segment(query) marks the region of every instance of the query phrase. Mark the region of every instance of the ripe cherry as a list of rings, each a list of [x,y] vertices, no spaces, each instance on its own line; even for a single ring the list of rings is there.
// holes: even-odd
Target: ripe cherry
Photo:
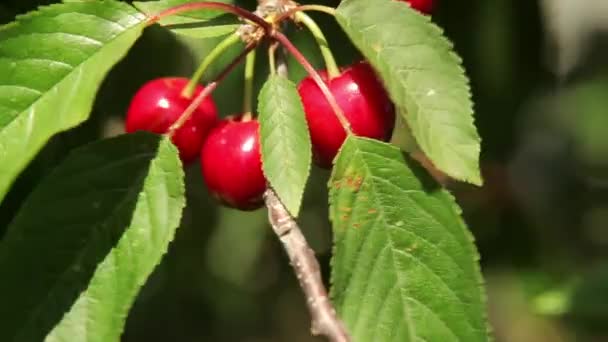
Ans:
[[[248,119],[241,116],[223,120],[213,128],[206,140],[201,151],[201,165],[203,178],[210,192],[224,204],[242,210],[253,210],[259,208],[263,203],[263,194],[266,188],[266,180],[263,174],[260,150],[259,135],[259,122],[254,119]]]
[[[425,14],[431,14],[434,8],[434,0],[401,0],[408,3],[409,3],[411,7]]]
[[[387,94],[370,65],[361,61],[343,70],[339,76],[329,79],[325,71],[319,72],[323,78],[351,126],[352,132],[356,135],[385,141],[390,139],[395,120],[394,107]],[[330,168],[334,158],[346,137],[346,133],[324,95],[311,77],[307,77],[298,85],[298,90],[303,103],[311,137],[315,160],[318,165],[325,168]]]
[[[134,96],[128,109],[125,126],[127,133],[142,130],[160,134],[166,133],[192,101],[204,88],[201,86],[197,86],[192,97],[188,98],[182,96],[182,91],[189,81],[185,78],[160,78],[148,82],[139,89]],[[182,161],[186,163],[194,160],[199,155],[201,147],[206,136],[217,120],[217,110],[214,102],[209,95],[201,104],[192,115],[188,121],[174,133],[172,140],[179,150]]]

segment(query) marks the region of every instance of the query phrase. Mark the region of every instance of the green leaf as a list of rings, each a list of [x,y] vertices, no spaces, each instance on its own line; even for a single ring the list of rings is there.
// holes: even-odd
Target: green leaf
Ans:
[[[166,20],[163,26],[175,33],[178,34],[200,39],[217,37],[227,35],[235,31],[239,26],[233,16],[223,16],[206,21],[204,21],[176,16],[177,17],[170,18],[173,20]]]
[[[163,26],[175,33],[188,36],[195,38],[210,38],[225,35],[235,31],[239,26],[238,19],[232,15],[222,15],[224,12],[216,10],[198,10],[195,11],[174,15],[161,19],[159,23]],[[188,0],[160,0],[162,1],[140,2],[132,3],[140,10],[150,16],[155,15],[169,8],[186,3],[193,2]],[[229,4],[233,1],[221,1]]]
[[[294,218],[298,216],[303,194],[309,174],[311,161],[311,143],[303,107],[295,85],[287,79],[276,75],[271,75],[260,92],[258,109],[259,113],[261,145],[261,150],[264,174],[282,202]]]
[[[97,89],[111,67],[121,59],[140,35],[144,27],[144,16],[128,5],[112,1],[97,2],[77,2],[52,5],[26,15],[18,17],[16,22],[0,27],[0,112],[0,201],[18,174],[53,135],[77,125],[88,118]]]
[[[165,10],[188,3],[198,2],[194,0],[160,0],[158,1],[136,1],[132,4],[139,10],[148,15],[155,15]],[[171,21],[175,17],[179,17],[202,20],[209,20],[226,13],[220,10],[208,9],[203,9],[199,10],[190,11],[162,19]],[[233,3],[233,0],[219,0],[215,2],[229,3]]]
[[[412,9],[404,2],[389,0],[346,0],[341,2],[336,13],[336,19],[353,42],[374,67],[383,81],[391,98],[405,118],[423,152],[427,155],[437,168],[454,178],[480,185],[482,181],[479,169],[480,140],[473,122],[473,109],[468,81],[461,66],[461,60],[452,50],[452,44],[442,35],[442,31],[425,16]]]
[[[55,327],[48,341],[118,341],[129,308],[138,290],[165,252],[179,222],[184,204],[183,173],[177,152],[170,142],[150,134],[138,133],[100,141],[75,150],[38,186],[25,202],[12,223],[0,247],[0,303],[0,341],[41,341]]]
[[[355,341],[461,341],[472,342],[488,340],[485,313],[485,296],[473,238],[460,217],[460,211],[451,195],[430,180],[419,166],[409,160],[405,161],[399,149],[389,144],[362,138],[349,137],[340,151],[330,182],[330,215],[333,225],[335,243],[332,264],[332,298]]]

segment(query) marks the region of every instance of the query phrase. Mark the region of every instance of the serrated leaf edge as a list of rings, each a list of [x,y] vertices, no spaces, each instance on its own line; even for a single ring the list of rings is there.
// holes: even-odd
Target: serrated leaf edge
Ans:
[[[301,111],[303,121],[305,128],[305,133],[308,137],[307,141],[308,149],[307,160],[306,177],[305,175],[306,180],[310,177],[310,173],[312,160],[312,153],[311,151],[312,147],[310,139],[308,124],[307,120],[305,119],[303,107],[299,95],[298,96],[298,101],[300,101]],[[306,186],[307,181],[304,181],[304,186],[295,194],[299,199],[299,205],[296,207],[290,205],[286,207],[293,217],[298,217]],[[261,146],[262,164],[263,173],[268,181],[276,192],[276,187],[274,186],[272,177],[269,177],[266,165],[263,161],[265,159],[263,146]],[[271,75],[259,93],[260,97],[265,93],[266,85],[271,86],[270,80],[274,77],[282,82],[285,82],[278,76],[273,76]],[[260,98],[258,102],[259,103],[258,110],[261,117],[266,115],[262,114],[262,113],[266,112],[264,103]],[[286,127],[285,125],[280,125],[283,132],[291,133]],[[282,193],[277,193],[279,200],[285,205],[287,204],[281,198]],[[296,89],[295,85],[289,79],[284,79],[295,89]],[[260,120],[260,140],[261,138],[262,122]],[[275,126],[272,131],[274,135],[278,128]],[[278,95],[273,97],[280,101],[280,97]],[[268,114],[269,118],[273,116],[273,114]]]
[[[455,197],[448,191],[444,187],[439,190],[448,199],[450,204],[449,208],[457,219],[460,226],[463,227],[465,238],[469,243],[467,246],[473,259],[473,269],[475,273],[475,283],[479,291],[480,297],[480,304],[484,307],[481,317],[485,325],[486,341],[490,342],[494,339],[491,334],[492,330],[488,320],[487,307],[487,294],[485,290],[484,282],[479,262],[480,260],[480,254],[476,248],[475,239],[473,235],[465,223],[462,217],[462,209],[456,203]],[[334,216],[335,206],[332,200],[336,191],[332,185],[335,178],[335,169],[333,169],[327,185],[330,190],[329,197],[330,205],[329,212],[330,216],[329,218],[333,228],[333,222],[337,222],[337,218]],[[388,147],[397,150],[398,148],[390,144],[381,142],[376,140],[363,137],[350,136],[346,139],[352,139],[357,147],[360,140],[384,144]],[[336,250],[338,246],[334,242],[332,248],[332,257],[330,261],[330,265],[332,270],[334,269]],[[329,293],[333,302],[338,294],[333,291],[334,276],[333,278],[333,271],[329,281],[332,286],[332,291]],[[342,151],[342,148],[346,145],[347,141],[345,141],[339,151],[334,160],[334,166]],[[409,318],[409,314],[405,312],[408,309],[404,309],[404,313]],[[356,156],[351,155],[349,161]],[[368,166],[365,167],[370,170]]]
[[[453,50],[454,47],[452,42],[445,38],[443,29],[433,23],[429,17],[418,13],[405,3],[399,3],[395,2],[394,5],[402,7],[400,11],[409,11],[417,20],[426,22],[425,29],[434,31],[435,38],[441,41],[448,49],[441,52],[451,59],[457,67],[459,72],[457,76],[465,87],[467,95],[466,101],[470,104],[466,106],[473,109],[472,95],[469,81],[462,65],[462,60]],[[440,170],[457,179],[481,186],[484,183],[477,165],[475,172],[471,177],[441,165],[436,165]],[[467,125],[471,126],[475,134],[474,140],[480,143],[474,146],[474,151],[477,156],[477,163],[479,163],[479,155],[481,151],[480,145],[481,139],[475,128],[475,120],[472,110],[467,117]],[[340,9],[343,4],[347,4],[355,0],[344,0],[337,9],[336,15],[336,19],[346,32],[345,26],[351,26],[349,18],[340,14]],[[424,153],[430,157],[436,155],[428,149],[426,143],[420,143],[421,140],[425,141],[416,130],[412,130],[415,138]],[[405,120],[409,122],[407,114],[407,110],[404,108],[399,111]],[[406,102],[412,103],[410,94],[406,92],[405,96],[411,99]],[[390,69],[388,65],[386,70]],[[432,161],[433,158],[428,158]]]

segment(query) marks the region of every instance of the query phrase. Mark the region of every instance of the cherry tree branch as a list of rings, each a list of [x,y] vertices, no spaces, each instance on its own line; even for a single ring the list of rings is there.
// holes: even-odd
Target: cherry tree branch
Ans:
[[[351,340],[343,323],[337,316],[335,309],[329,298],[321,277],[320,266],[314,252],[307,242],[298,224],[282,203],[273,189],[269,187],[264,195],[265,203],[268,209],[269,221],[275,233],[282,243],[286,251],[301,287],[305,295],[312,322],[311,331],[312,335],[321,335],[327,337],[330,342],[350,342]],[[287,77],[287,65],[283,54],[279,50],[277,58],[277,74],[283,77]]]
[[[326,336],[331,342],[347,342],[351,340],[342,321],[337,316],[336,311],[329,298],[321,277],[320,266],[313,251],[308,244],[299,226],[281,202],[274,191],[270,187],[265,194],[265,202],[268,209],[269,221],[275,233],[283,244],[299,282],[300,286],[305,294],[308,308],[311,315],[312,323],[311,330],[312,334]]]

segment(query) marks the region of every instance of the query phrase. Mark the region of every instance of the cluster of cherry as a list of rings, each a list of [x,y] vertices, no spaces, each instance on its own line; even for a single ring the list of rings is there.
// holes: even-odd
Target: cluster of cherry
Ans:
[[[243,210],[258,209],[263,203],[262,197],[267,185],[262,169],[258,121],[248,113],[232,116],[219,120],[216,106],[211,96],[207,96],[195,110],[187,121],[172,134],[172,141],[177,146],[183,163],[191,163],[199,156],[204,180],[210,192],[223,204]],[[360,62],[340,70],[340,75],[329,77],[326,71],[319,72],[349,123],[352,134],[385,141],[391,138],[395,118],[394,107],[371,66],[365,62]],[[133,132],[142,130],[160,134],[166,133],[196,97],[205,89],[199,84],[191,96],[185,96],[183,91],[190,81],[184,78],[160,78],[148,82],[137,91],[129,107],[126,120],[126,132]],[[331,168],[332,162],[346,137],[346,132],[323,93],[310,76],[300,82],[298,90],[304,109],[312,143],[315,163],[322,168]],[[427,14],[432,8],[432,0],[409,0],[411,6]]]

